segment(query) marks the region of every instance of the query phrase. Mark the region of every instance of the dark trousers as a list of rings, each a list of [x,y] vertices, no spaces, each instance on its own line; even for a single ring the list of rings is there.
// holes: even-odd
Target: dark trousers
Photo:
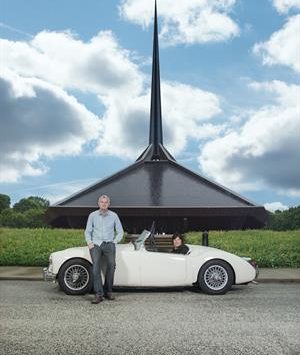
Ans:
[[[96,245],[90,250],[90,254],[92,259],[93,265],[93,271],[94,291],[96,295],[103,296],[104,294],[108,294],[112,292],[113,283],[114,279],[115,265],[115,258],[116,252],[115,243],[111,242],[102,242],[100,246]],[[101,264],[103,264],[103,259],[106,259],[106,269],[104,287],[103,286],[102,278],[101,273]]]

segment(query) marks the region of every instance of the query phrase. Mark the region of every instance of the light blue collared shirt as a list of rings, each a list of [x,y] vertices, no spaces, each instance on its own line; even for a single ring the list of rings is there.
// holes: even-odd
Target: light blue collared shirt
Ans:
[[[124,231],[122,225],[118,216],[115,212],[109,210],[104,214],[99,210],[93,212],[89,215],[85,231],[85,238],[88,244],[92,242],[97,245],[100,246],[103,241],[107,242],[111,242],[118,243],[122,239]]]

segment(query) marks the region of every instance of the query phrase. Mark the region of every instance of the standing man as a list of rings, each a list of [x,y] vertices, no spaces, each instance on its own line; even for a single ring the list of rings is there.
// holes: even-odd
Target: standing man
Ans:
[[[116,244],[122,239],[124,231],[118,215],[114,212],[108,209],[110,204],[110,197],[103,195],[99,197],[98,202],[99,210],[93,212],[89,215],[85,231],[85,238],[87,242],[93,264],[93,273],[95,298],[92,302],[93,304],[97,304],[103,301],[105,296],[108,300],[113,300],[115,299],[112,292],[115,268]],[[104,287],[103,286],[101,274],[101,261],[103,257],[106,257],[106,271]]]

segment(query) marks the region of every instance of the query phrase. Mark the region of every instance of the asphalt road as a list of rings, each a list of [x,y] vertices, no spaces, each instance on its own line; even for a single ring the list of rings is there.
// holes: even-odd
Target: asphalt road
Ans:
[[[97,305],[90,304],[93,295],[77,296],[68,296],[63,293],[53,284],[40,281],[0,281],[0,354],[77,354],[155,354],[210,354],[277,355],[291,354],[295,355],[300,353],[300,284],[289,283],[283,284],[261,284],[235,287],[232,291],[222,296],[210,296],[188,290],[173,290],[161,292],[140,291],[136,292],[128,291],[116,292],[116,301],[106,301]]]

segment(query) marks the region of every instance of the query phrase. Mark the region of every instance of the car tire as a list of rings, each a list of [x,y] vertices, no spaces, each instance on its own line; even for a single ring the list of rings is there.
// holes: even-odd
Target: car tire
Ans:
[[[64,263],[61,268],[58,274],[58,282],[61,288],[66,294],[71,295],[80,295],[85,294],[91,291],[93,286],[92,275],[92,267],[90,263],[84,259],[76,258],[77,259],[72,259]]]
[[[199,272],[198,277],[198,285],[201,290],[205,293],[215,295],[225,294],[226,292],[230,290],[234,281],[234,273],[230,265],[226,262],[222,260],[210,260],[202,266]]]

